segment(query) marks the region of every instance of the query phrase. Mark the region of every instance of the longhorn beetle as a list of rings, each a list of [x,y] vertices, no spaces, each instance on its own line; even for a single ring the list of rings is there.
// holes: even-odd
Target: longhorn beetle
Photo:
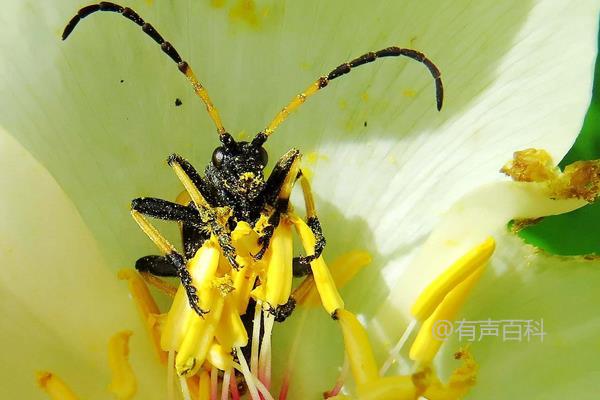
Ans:
[[[403,56],[421,63],[428,69],[435,81],[437,109],[441,110],[443,99],[443,88],[439,69],[422,53],[413,49],[390,47],[367,53],[335,68],[326,75],[320,77],[282,109],[268,125],[249,142],[237,142],[224,128],[219,115],[206,90],[196,78],[190,66],[180,56],[174,47],[159,34],[152,25],[146,22],[132,9],[108,2],[102,2],[81,8],[67,24],[62,35],[64,41],[82,19],[98,11],[116,12],[135,23],[161,47],[162,51],[176,63],[179,71],[185,75],[206,107],[209,116],[215,125],[221,144],[214,150],[211,161],[205,169],[205,177],[201,176],[189,162],[177,154],[169,156],[168,161],[192,195],[192,202],[183,205],[156,198],[137,198],[132,201],[132,214],[145,232],[166,255],[162,256],[147,256],[137,260],[136,269],[160,276],[178,276],[185,288],[190,306],[202,317],[207,311],[200,309],[197,295],[185,263],[211,235],[215,235],[224,255],[234,269],[239,269],[235,251],[230,234],[238,222],[244,221],[255,227],[261,215],[266,215],[268,221],[260,231],[259,244],[261,249],[253,256],[258,261],[268,248],[274,229],[278,226],[281,216],[287,213],[290,194],[295,181],[300,179],[307,210],[307,224],[315,235],[316,243],[313,254],[295,258],[295,266],[305,265],[319,257],[325,245],[325,239],[317,216],[309,183],[300,168],[300,151],[292,148],[278,160],[269,176],[265,179],[263,172],[268,160],[268,155],[263,145],[282,122],[311,96],[327,86],[329,82],[348,73],[354,68],[381,58]],[[165,220],[181,222],[184,247],[184,255],[177,252],[142,215]],[[271,310],[279,319],[283,319],[293,310],[294,300],[290,297],[290,303],[281,306],[281,310]],[[305,273],[307,268],[298,268],[297,274]]]

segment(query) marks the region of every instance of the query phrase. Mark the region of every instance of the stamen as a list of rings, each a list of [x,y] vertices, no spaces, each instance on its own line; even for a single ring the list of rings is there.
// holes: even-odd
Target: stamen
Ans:
[[[335,285],[339,289],[343,288],[353,277],[372,261],[372,257],[368,252],[356,250],[343,254],[334,260],[329,269]],[[308,276],[294,291],[294,297],[298,304],[305,304],[309,306],[315,306],[319,304],[319,298],[312,276]],[[308,285],[308,287],[303,286]]]
[[[200,373],[198,392],[198,400],[213,400],[213,393],[211,388],[212,372],[210,378],[208,370],[202,369]],[[216,389],[214,399],[216,400]],[[216,372],[215,375],[216,377]]]
[[[380,369],[379,374],[381,376],[385,375],[385,374],[391,366],[397,359],[402,349],[408,340],[417,324],[417,320],[412,319],[410,323],[397,343],[389,352],[388,358]]]
[[[233,358],[231,354],[231,347],[228,347],[229,351],[225,350],[222,345],[214,341],[211,346],[207,355],[207,359],[210,364],[217,368],[221,370],[227,370],[231,368],[233,362]]]
[[[323,398],[328,399],[337,396],[341,390],[347,377],[349,369],[348,355],[345,355],[343,364],[339,375],[337,379],[333,388],[328,391],[323,393]]]
[[[224,300],[215,288],[207,291],[202,291],[202,294],[205,299],[206,303],[209,307],[210,311],[204,318],[200,318],[197,314],[194,314],[180,348],[176,356],[176,370],[179,375],[192,375],[198,371],[204,361],[213,342],[216,329],[222,312]]]
[[[293,247],[291,227],[284,218],[276,228],[272,237],[270,245],[271,257],[269,258],[267,272],[265,282],[265,300],[273,308],[286,303],[289,299],[291,291],[293,272],[292,264],[293,258]]]
[[[271,338],[274,321],[274,317],[269,311],[263,311],[264,331],[262,341],[260,348],[259,368],[259,372],[258,376],[260,381],[264,383],[265,387],[269,390],[271,381]]]
[[[419,397],[417,388],[413,382],[412,376],[393,376],[391,377],[385,377],[374,380],[358,386],[357,390],[361,400],[413,400]]]
[[[137,390],[137,381],[128,359],[129,353],[129,339],[133,332],[131,331],[122,331],[112,336],[109,341],[108,348],[108,359],[109,367],[112,373],[112,380],[108,388],[115,396],[118,400],[129,400],[134,396]]]
[[[174,400],[174,387],[175,381],[174,383],[175,361],[175,352],[176,351],[172,350],[168,352],[167,373],[167,400]]]
[[[127,280],[129,291],[135,303],[138,311],[147,330],[149,336],[154,346],[155,351],[161,363],[165,364],[167,361],[167,354],[161,348],[161,332],[157,325],[153,322],[153,315],[161,313],[145,283],[138,273],[132,269],[121,269],[117,275],[118,279]]]
[[[229,390],[231,374],[231,369],[226,369],[223,376],[222,389],[221,396],[221,400],[229,400]]]
[[[261,400],[257,390],[255,382],[258,381],[250,371],[244,356],[240,348],[238,346],[235,350],[240,363],[239,365],[234,364],[239,371],[243,374],[249,392],[252,400]]]
[[[222,346],[230,351],[234,347],[245,347],[248,342],[248,335],[235,303],[236,299],[232,296],[228,296],[225,300],[222,316],[216,332],[216,338]]]
[[[231,396],[231,400],[240,400],[240,395],[238,389],[237,382],[234,375],[233,377],[235,378],[231,379],[230,380],[230,386]]]
[[[495,240],[490,236],[487,240],[475,247],[455,262],[422,291],[412,308],[411,311],[417,320],[423,321],[429,318],[447,294],[476,270],[487,262],[493,253],[495,248]]]
[[[37,373],[37,382],[40,387],[49,395],[52,400],[78,400],[78,398],[66,384],[63,380],[56,375],[50,372],[44,371]]]
[[[253,324],[252,340],[251,347],[251,351],[250,368],[253,374],[258,374],[259,347],[260,343],[260,339],[261,317],[262,302],[257,301],[255,305]]]
[[[357,385],[362,385],[368,382],[374,381],[378,378],[377,369],[375,361],[365,328],[361,325],[355,315],[348,311],[342,309],[335,312],[335,317],[340,323],[344,339],[344,345],[354,379]]]
[[[187,383],[186,379],[184,376],[180,376],[179,379],[183,400],[192,400],[191,397]]]
[[[427,388],[423,395],[430,400],[451,400],[463,398],[476,382],[476,377],[478,368],[477,364],[469,352],[465,349],[461,349],[459,352],[455,353],[455,359],[463,361],[463,365],[454,370],[448,380],[448,384],[442,384],[436,377]]]
[[[218,371],[216,367],[212,366],[210,373],[210,399],[213,400],[217,400],[218,396]]]
[[[331,316],[336,310],[344,308],[344,303],[336,287],[332,277],[322,257],[322,256],[310,263],[313,276],[318,291],[324,308]],[[294,215],[290,217],[291,222],[293,223],[300,238],[306,254],[311,254],[313,253],[316,240],[312,232],[306,223],[301,219]]]
[[[431,362],[444,342],[444,340],[435,335],[434,329],[435,325],[439,321],[452,321],[466,300],[467,296],[478,281],[485,270],[485,266],[478,269],[474,272],[466,279],[450,291],[433,313],[423,324],[410,350],[409,356],[413,360],[426,365]]]

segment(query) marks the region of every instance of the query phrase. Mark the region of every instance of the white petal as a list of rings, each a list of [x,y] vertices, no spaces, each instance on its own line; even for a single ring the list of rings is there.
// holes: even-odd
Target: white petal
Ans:
[[[550,200],[547,188],[541,184],[506,181],[488,184],[470,193],[453,205],[420,248],[408,268],[391,271],[388,282],[397,282],[396,286],[391,286],[390,295],[380,306],[373,323],[373,328],[386,348],[391,348],[401,335],[402,323],[398,319],[404,317],[406,321],[410,318],[410,309],[422,290],[461,256],[490,236],[494,237],[503,236],[507,228],[507,223],[513,219],[539,218],[543,216],[560,214],[585,206],[586,202],[578,199],[558,200]],[[499,270],[495,272],[500,275],[506,271]],[[391,272],[396,272],[392,277]]]
[[[337,237],[350,230],[358,234],[338,241],[344,248],[372,240],[385,260],[404,252],[427,233],[440,212],[480,181],[490,179],[513,150],[528,146],[548,147],[557,158],[564,154],[577,133],[589,98],[595,47],[598,2],[516,1],[490,4],[464,1],[441,5],[436,1],[413,3],[389,2],[376,5],[360,2],[264,2],[240,14],[239,5],[227,3],[221,8],[210,6],[208,2],[136,4],[136,9],[188,58],[219,107],[227,127],[235,134],[243,130],[249,135],[263,128],[281,106],[316,78],[342,62],[367,51],[393,45],[408,46],[423,50],[442,70],[447,94],[443,113],[435,111],[432,80],[423,66],[408,60],[386,60],[367,66],[332,84],[283,125],[268,144],[272,159],[293,145],[328,157],[313,168],[316,188],[326,230]],[[144,194],[173,198],[180,189],[162,161],[173,150],[191,158],[202,170],[218,140],[204,110],[177,69],[135,25],[114,14],[95,15],[84,20],[67,42],[60,42],[59,33],[77,6],[65,0],[48,5],[37,2],[10,0],[4,6],[0,47],[11,56],[0,60],[0,77],[4,95],[0,97],[0,121],[46,165],[75,203],[112,261],[133,260],[143,246],[152,247],[124,215],[128,200]],[[354,217],[368,220],[367,225],[347,222]],[[173,105],[176,97],[183,99],[183,107]]]
[[[117,280],[71,202],[45,169],[5,131],[0,128],[0,185],[2,189],[0,213],[0,256],[2,260],[2,272],[0,276],[0,329],[3,345],[0,373],[3,383],[0,387],[0,398],[41,398],[42,394],[35,382],[35,372],[47,369],[60,375],[82,399],[106,399],[108,395],[107,386],[110,381],[107,354],[108,339],[119,330],[133,329],[135,333],[130,342],[132,364],[141,382],[152,381],[154,386],[138,385],[141,398],[156,399],[165,398],[158,393],[163,386],[163,373],[132,302],[127,295],[126,284]]]
[[[539,336],[531,336],[528,341],[525,334],[521,340],[508,341],[506,337],[516,339],[515,335],[506,335],[500,327],[498,337],[484,337],[472,343],[471,350],[480,367],[477,383],[468,399],[491,398],[498,395],[501,387],[502,398],[555,399],[570,398],[595,399],[598,376],[597,360],[600,355],[598,340],[600,333],[600,321],[597,310],[600,298],[597,288],[600,284],[600,265],[598,260],[587,260],[576,257],[554,257],[541,253],[532,247],[522,243],[518,238],[505,235],[499,238],[498,249],[491,262],[493,269],[488,272],[474,290],[467,305],[457,320],[464,319],[468,321],[487,320],[524,320],[543,321],[543,342]],[[469,342],[459,343],[456,333],[445,347],[446,354]],[[500,277],[491,271],[506,270]],[[447,368],[457,367],[449,362]],[[449,360],[449,353],[441,357]]]

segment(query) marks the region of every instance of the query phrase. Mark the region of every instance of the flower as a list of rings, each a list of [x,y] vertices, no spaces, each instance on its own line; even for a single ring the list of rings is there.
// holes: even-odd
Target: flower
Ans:
[[[293,94],[342,61],[366,51],[395,44],[423,50],[442,70],[447,96],[443,113],[435,111],[431,79],[418,64],[393,59],[360,69],[313,98],[268,141],[271,158],[292,146],[302,149],[311,171],[318,208],[329,243],[327,253],[329,259],[351,249],[366,248],[373,254],[373,266],[343,292],[349,307],[369,321],[382,310],[394,316],[388,326],[368,324],[379,360],[409,318],[390,306],[398,300],[405,308],[411,301],[394,296],[412,284],[408,266],[445,211],[481,185],[503,179],[496,171],[520,148],[545,148],[558,161],[569,148],[580,127],[590,93],[598,11],[593,1],[566,5],[551,1],[437,4],[433,2],[370,5],[366,3],[257,3],[231,0],[184,4],[141,2],[133,6],[187,57],[219,108],[227,127],[237,136],[257,132]],[[126,215],[129,200],[144,195],[171,198],[181,189],[161,160],[176,151],[202,166],[217,143],[211,123],[177,70],[134,25],[113,15],[92,16],[70,41],[61,44],[59,34],[68,19],[81,4],[63,0],[50,4],[13,0],[3,6],[3,48],[0,107],[3,195],[2,255],[3,339],[16,344],[6,349],[3,376],[12,378],[0,390],[2,397],[35,397],[38,392],[30,376],[37,370],[49,368],[64,377],[76,392],[88,398],[104,398],[109,380],[105,350],[109,336],[126,328],[134,331],[130,353],[134,371],[148,383],[137,388],[141,399],[163,398],[165,380],[122,284],[115,279],[115,270],[154,250]],[[520,382],[518,396],[542,392],[544,379],[565,382],[560,388],[547,384],[555,394],[589,382],[584,373],[591,364],[594,330],[581,321],[588,316],[585,305],[595,278],[589,268],[576,263],[576,275],[554,259],[538,255],[512,239],[503,237],[492,263],[526,259],[536,267],[531,277],[518,271],[477,287],[469,306],[485,318],[502,309],[553,316],[566,333],[552,349],[562,346],[571,355],[569,372],[553,370],[551,375],[521,374],[523,382],[501,371],[515,354],[499,345],[486,347],[480,363],[479,394],[497,382]],[[306,326],[319,326],[305,334],[292,389],[316,394],[335,381],[342,358],[341,336],[323,312],[307,317]],[[275,345],[285,347],[298,328],[293,320],[281,326]],[[565,354],[540,345],[527,348],[559,359]],[[519,361],[525,371],[539,371],[539,361]],[[513,295],[511,308],[505,303],[507,287]],[[554,311],[571,310],[562,322]],[[565,297],[582,302],[567,309]],[[419,275],[423,281],[434,279],[434,273]],[[547,297],[546,288],[562,294]]]

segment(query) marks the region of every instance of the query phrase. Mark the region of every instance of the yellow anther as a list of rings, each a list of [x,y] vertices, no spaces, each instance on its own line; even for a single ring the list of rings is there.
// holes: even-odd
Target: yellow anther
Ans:
[[[194,287],[198,290],[199,302],[201,308],[205,310],[210,310],[210,308],[206,303],[207,299],[205,293],[210,293],[213,279],[219,262],[219,250],[214,238],[210,237],[196,253],[194,257],[188,262],[188,267]],[[178,351],[182,344],[195,313],[189,306],[189,300],[183,286],[180,286],[176,294],[168,314],[166,323],[161,338],[161,348],[166,351]]]
[[[161,331],[155,323],[155,319],[151,316],[161,313],[141,276],[134,269],[121,269],[118,273],[118,278],[122,280],[127,280],[129,291],[137,307],[139,313],[150,337],[155,349],[157,355],[162,363],[165,364],[167,360],[167,354],[161,348]]]
[[[357,391],[361,400],[413,400],[417,398],[418,391],[414,384],[411,376],[393,376],[391,377],[385,377],[374,380],[358,386]]]
[[[214,340],[216,328],[220,319],[223,307],[224,299],[217,290],[213,289],[207,291],[202,291],[205,301],[204,303],[210,311],[203,319],[194,313],[176,358],[175,367],[178,375],[192,375],[197,372],[206,358],[209,350]]]
[[[221,318],[215,335],[221,345],[230,352],[233,347],[245,347],[248,342],[248,335],[242,321],[235,302],[236,299],[229,295],[225,300]]]
[[[343,288],[353,277],[372,261],[372,257],[368,252],[355,250],[344,254],[334,260],[329,269],[335,285],[339,289]],[[302,295],[306,297],[301,298],[295,297],[298,303],[314,306],[319,303],[318,293],[314,285],[314,280],[307,278],[306,280],[310,282],[310,288],[307,288],[307,292]],[[304,280],[300,286],[305,285]]]
[[[448,328],[452,329],[453,320],[466,300],[469,293],[478,281],[485,270],[485,266],[482,266],[451,290],[428,319],[424,321],[410,350],[409,358],[423,364],[427,364],[431,362],[444,342],[447,338]],[[444,328],[444,333],[439,330]]]
[[[112,336],[109,341],[108,348],[108,357],[109,365],[112,375],[112,380],[108,387],[118,400],[129,400],[136,394],[137,388],[137,380],[129,362],[129,339],[132,334],[132,331],[122,331]]]
[[[490,237],[482,243],[478,245],[464,255],[455,262],[422,291],[412,308],[411,311],[417,320],[422,321],[428,319],[448,293],[468,277],[476,270],[487,262],[493,253],[495,248],[495,243],[494,238]]]
[[[366,331],[354,314],[346,310],[340,309],[335,312],[335,316],[339,321],[342,331],[344,339],[344,345],[354,379],[357,385],[363,385],[378,379],[378,374],[376,364]]]
[[[167,320],[160,338],[160,345],[163,351],[177,351],[181,345],[188,327],[193,316],[194,312],[189,306],[187,295],[184,287],[180,285],[167,315]]]
[[[230,348],[227,350],[221,345],[219,343],[213,342],[211,346],[207,355],[207,359],[210,364],[215,367],[221,370],[225,371],[232,368],[233,364],[233,358],[231,354],[232,349]]]
[[[236,250],[237,254],[243,257],[248,257],[259,252],[260,248],[258,242],[259,236],[246,221],[239,221],[231,234],[232,242]]]
[[[210,376],[208,371],[203,369],[200,374],[199,385],[198,396],[198,400],[210,400],[211,398]]]
[[[334,281],[329,270],[326,265],[322,257],[320,257],[310,263],[317,290],[319,293],[323,306],[330,315],[337,310],[344,308],[344,303],[337,289]],[[316,240],[312,232],[306,223],[301,219],[296,216],[291,216],[290,218],[295,227],[300,238],[306,254],[313,254]]]
[[[292,239],[291,227],[286,219],[282,219],[280,223],[275,230],[270,245],[271,255],[268,262],[265,284],[265,300],[272,308],[287,302],[291,293],[292,279],[293,244]]]
[[[232,296],[235,300],[239,314],[244,314],[248,306],[250,295],[256,280],[256,273],[250,268],[245,267],[237,271],[232,271],[232,274],[234,282],[234,291]]]
[[[44,371],[36,373],[37,383],[52,400],[78,400],[78,398],[66,384],[63,380],[56,375],[50,372]]]

